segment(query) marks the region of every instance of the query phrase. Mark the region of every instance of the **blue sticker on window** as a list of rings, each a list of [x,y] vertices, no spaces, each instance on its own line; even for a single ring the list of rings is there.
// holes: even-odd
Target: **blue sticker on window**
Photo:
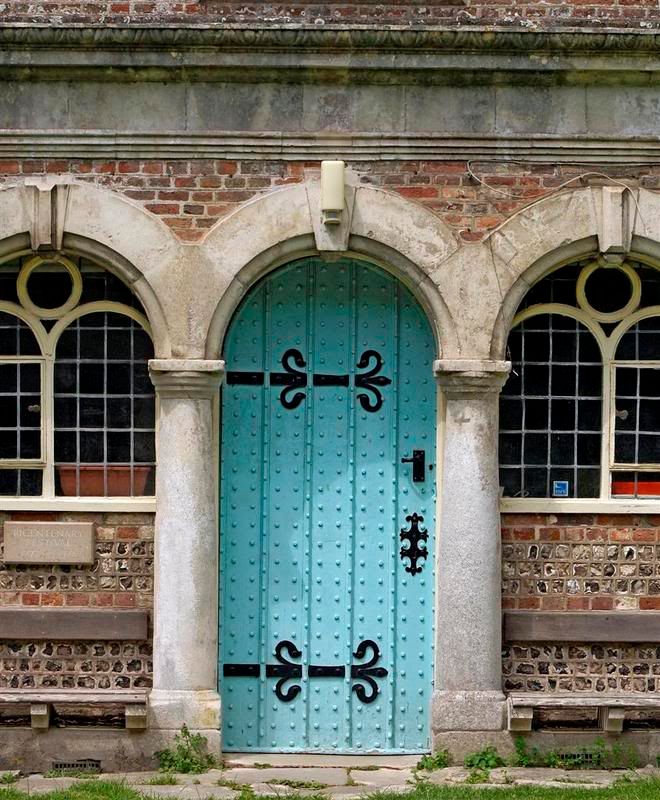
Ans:
[[[569,481],[561,480],[553,480],[552,497],[569,497]]]

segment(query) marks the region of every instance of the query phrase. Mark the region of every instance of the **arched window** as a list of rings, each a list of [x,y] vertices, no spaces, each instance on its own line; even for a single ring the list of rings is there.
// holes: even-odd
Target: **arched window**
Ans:
[[[532,287],[517,312],[508,341],[508,356],[512,362],[512,373],[503,390],[500,402],[500,478],[504,497],[559,498],[640,498],[660,495],[660,272],[633,260],[618,265],[592,260],[561,267]]]
[[[154,495],[155,395],[148,373],[148,361],[153,355],[148,323],[138,300],[117,277],[87,261],[57,254],[18,259],[0,268],[0,495],[19,497],[129,497]]]

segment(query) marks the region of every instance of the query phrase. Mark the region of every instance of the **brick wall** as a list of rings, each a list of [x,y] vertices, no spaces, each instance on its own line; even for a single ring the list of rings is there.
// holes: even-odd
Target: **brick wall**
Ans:
[[[68,173],[78,180],[93,183],[124,195],[162,219],[182,241],[199,241],[214,224],[249,199],[287,184],[304,181],[306,171],[319,171],[319,162],[195,160],[167,160],[163,161],[30,159],[20,160],[0,160],[0,188],[10,186],[31,175]],[[636,186],[657,189],[660,185],[660,166],[602,167],[565,165],[472,163],[470,168],[487,186],[482,185],[469,173],[465,162],[428,161],[407,161],[354,162],[347,165],[358,173],[363,184],[383,188],[419,202],[438,215],[466,241],[477,241],[525,205],[553,192],[571,179],[573,189],[588,182],[603,183],[604,179],[596,175],[585,178],[576,177],[594,170]]]
[[[502,519],[503,574],[502,593],[503,608],[533,611],[652,611],[660,609],[660,514],[636,515],[592,514],[503,514]],[[505,691],[530,692],[576,692],[649,693],[660,691],[660,647],[653,643],[643,644],[535,642],[506,642],[503,648],[503,684]]]
[[[587,514],[574,515],[534,514],[503,514],[502,519],[503,571],[503,609],[562,611],[623,611],[660,609],[660,514],[639,515]]]
[[[312,26],[346,24],[410,25],[424,26],[435,25],[457,27],[495,25],[507,28],[517,27],[528,30],[569,27],[650,29],[660,26],[656,0],[588,0],[582,2],[513,0],[505,3],[497,0],[408,0],[404,2],[379,2],[375,0],[362,0],[358,2],[317,2],[313,0],[297,0],[287,3],[223,2],[219,0],[49,0],[33,2],[14,0],[0,5],[3,23],[18,22],[97,23],[126,24],[155,23],[256,23],[264,25],[303,24]]]
[[[153,604],[153,559],[154,531],[152,514],[102,513],[0,513],[0,523],[9,519],[87,521],[95,523],[96,539],[96,560],[92,566],[68,565],[7,565],[2,561],[3,543],[2,525],[0,524],[0,606],[126,609],[133,608],[151,608]],[[3,641],[0,631],[0,688],[60,688],[115,689],[143,688],[151,685],[151,641],[133,642],[107,641]]]

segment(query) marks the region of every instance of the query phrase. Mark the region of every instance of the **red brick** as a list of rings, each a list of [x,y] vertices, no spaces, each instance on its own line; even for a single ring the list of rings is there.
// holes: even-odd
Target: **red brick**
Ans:
[[[117,529],[117,538],[123,540],[138,540],[138,526],[119,526]]]
[[[541,609],[557,611],[565,609],[567,600],[565,596],[560,594],[554,594],[552,595],[546,595],[541,598]]]
[[[64,160],[50,160],[46,162],[46,172],[55,174],[56,173],[64,173],[70,171],[70,165],[68,161]]]
[[[610,540],[614,542],[627,542],[633,540],[633,529],[615,529],[610,531]]]
[[[534,540],[535,536],[535,528],[527,527],[529,528],[515,528],[512,530],[513,540]]]
[[[532,597],[523,597],[519,598],[518,603],[518,608],[522,610],[534,610],[540,608],[540,597],[530,596]]]
[[[399,187],[395,190],[402,196],[414,199],[435,198],[438,196],[438,192],[436,188],[431,186],[407,187]]]
[[[639,602],[639,606],[641,610],[660,610],[660,597],[656,596],[654,597],[640,597]]]
[[[567,605],[566,607],[568,611],[574,611],[589,610],[589,598],[585,597],[581,597],[569,596],[567,599]]]
[[[19,161],[13,160],[5,160],[0,162],[0,173],[5,174],[19,174],[21,170]]]
[[[179,207],[177,204],[167,203],[151,203],[145,205],[145,209],[155,214],[175,214],[179,212]]]
[[[652,529],[638,529],[633,531],[633,542],[655,542],[657,537],[657,532]]]
[[[140,161],[120,161],[117,165],[117,171],[120,173],[136,173],[140,171]]]
[[[21,601],[23,605],[30,606],[38,606],[40,603],[40,594],[36,593],[31,593],[23,592],[21,596]]]
[[[215,161],[215,170],[218,174],[223,175],[231,175],[235,174],[238,170],[238,163],[234,161]]]
[[[41,606],[64,606],[64,595],[60,593],[47,592],[42,594],[41,599]]]
[[[121,607],[132,608],[136,606],[136,597],[135,593],[129,592],[124,593],[115,593],[114,596],[113,603],[115,607]]]
[[[189,192],[180,190],[171,190],[167,191],[158,191],[158,199],[164,201],[187,201],[189,198]]]
[[[591,598],[591,606],[592,610],[611,610],[614,606],[614,601],[612,597],[606,596],[596,596]]]
[[[67,606],[86,606],[90,605],[90,595],[86,593],[67,593],[65,596],[65,602]]]
[[[143,162],[141,166],[141,170],[144,174],[157,175],[162,175],[164,170],[164,166],[162,162],[158,161],[150,161],[148,162]]]

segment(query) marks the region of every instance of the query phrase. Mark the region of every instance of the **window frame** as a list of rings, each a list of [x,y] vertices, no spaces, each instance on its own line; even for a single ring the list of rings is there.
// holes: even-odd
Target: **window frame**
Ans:
[[[120,314],[128,317],[140,325],[153,342],[152,329],[146,316],[132,307],[119,302],[100,300],[81,304],[69,310],[57,319],[50,331],[46,330],[38,316],[19,304],[0,300],[0,311],[19,317],[31,330],[41,350],[41,356],[0,356],[0,363],[42,361],[41,408],[42,442],[42,458],[39,462],[22,460],[0,460],[0,469],[19,468],[42,469],[42,494],[38,496],[0,496],[0,508],[5,511],[24,510],[39,511],[43,510],[76,511],[154,512],[156,507],[156,495],[140,497],[76,497],[56,496],[55,488],[54,434],[55,430],[54,407],[54,376],[57,344],[62,333],[77,319],[87,314],[105,312]],[[155,433],[156,445],[159,420],[159,403],[156,395],[155,406]]]
[[[631,498],[619,499],[611,493],[611,474],[617,471],[649,471],[660,472],[660,463],[639,465],[645,469],[637,469],[635,464],[621,465],[614,462],[615,410],[615,371],[618,366],[660,368],[660,360],[616,360],[616,354],[620,341],[627,331],[641,320],[651,317],[660,317],[660,305],[650,306],[632,311],[622,318],[608,337],[598,323],[598,314],[589,313],[580,301],[587,278],[601,265],[596,261],[591,265],[586,265],[580,273],[587,277],[578,281],[577,301],[575,306],[557,303],[538,303],[524,309],[515,315],[510,327],[510,331],[526,320],[542,314],[561,314],[572,318],[584,325],[593,336],[600,350],[602,362],[602,381],[600,485],[600,494],[598,498],[500,497],[500,511],[505,512],[551,512],[586,513],[595,512],[630,513],[653,509],[657,511],[660,500],[656,498]],[[553,270],[547,276],[569,264],[563,264]],[[633,294],[637,296],[637,288],[633,281]]]

